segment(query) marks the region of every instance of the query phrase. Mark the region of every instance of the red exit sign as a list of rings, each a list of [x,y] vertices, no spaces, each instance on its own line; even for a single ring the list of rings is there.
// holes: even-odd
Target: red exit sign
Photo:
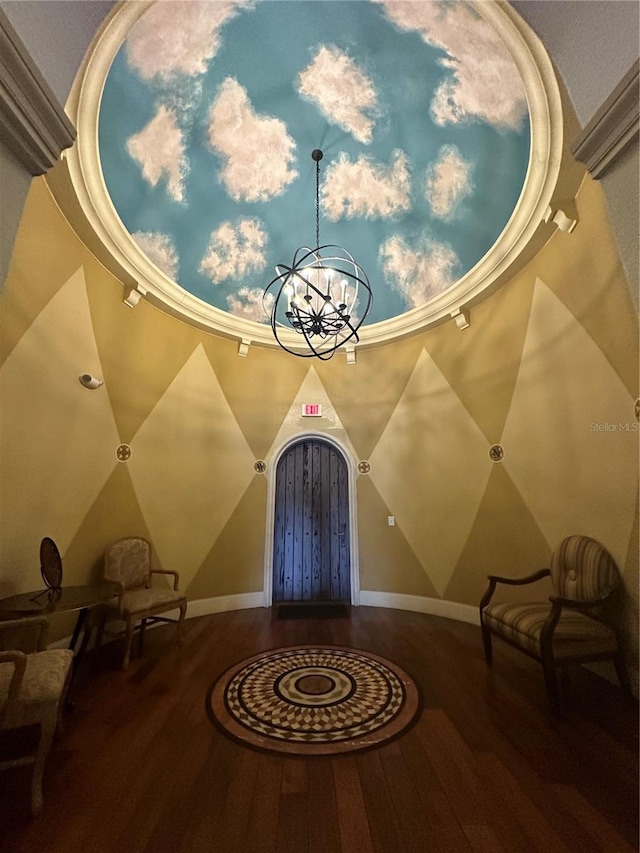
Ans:
[[[322,408],[321,404],[305,403],[307,404],[302,404],[302,417],[322,417]]]

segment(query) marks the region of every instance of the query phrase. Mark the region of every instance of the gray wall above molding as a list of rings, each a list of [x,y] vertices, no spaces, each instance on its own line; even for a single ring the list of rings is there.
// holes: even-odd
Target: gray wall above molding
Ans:
[[[0,11],[0,140],[32,176],[43,174],[58,161],[62,150],[72,145],[75,138],[75,129],[62,108],[56,97],[6,16]]]
[[[115,3],[110,0],[22,0],[0,0],[0,6],[16,30],[37,66],[46,79],[59,102],[64,106],[74,79],[90,43],[100,25]]]
[[[640,39],[639,5],[637,0],[512,0],[511,5],[529,24],[542,40],[564,81],[580,122],[583,128],[622,79],[638,56]]]
[[[640,99],[639,64],[637,59],[620,83],[594,115],[572,145],[572,152],[576,158],[585,164],[593,177],[598,178],[617,158],[638,135],[640,116]]]

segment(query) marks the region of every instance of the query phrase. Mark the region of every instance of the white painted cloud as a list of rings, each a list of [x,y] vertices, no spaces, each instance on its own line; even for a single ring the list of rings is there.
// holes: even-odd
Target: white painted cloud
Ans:
[[[342,217],[391,218],[401,212],[409,209],[411,204],[410,197],[411,185],[407,155],[398,149],[394,154],[390,165],[376,163],[365,156],[361,156],[353,163],[344,152],[326,170],[321,195],[323,210],[330,220],[335,221]]]
[[[372,81],[360,67],[343,51],[334,46],[322,46],[308,67],[300,73],[298,80],[298,91],[316,104],[329,121],[350,133],[359,141],[366,144],[371,141],[377,104],[377,94]]]
[[[481,18],[464,2],[449,3],[426,0],[419,2],[405,2],[401,0],[375,0],[382,4],[389,19],[402,29],[419,31],[426,42],[447,52],[448,58],[442,60],[442,65],[450,70],[451,76],[442,82],[434,94],[431,107],[432,117],[437,124],[442,125],[478,119],[499,127],[518,129],[527,113],[525,92],[518,70],[506,46],[492,26]]]
[[[274,298],[273,294],[267,294],[263,301],[264,290],[257,288],[252,288],[242,287],[234,294],[228,295],[227,300],[230,313],[243,318],[257,322],[264,323],[268,322],[269,318],[266,312],[271,310],[273,304]]]
[[[178,74],[192,76],[205,73],[208,63],[220,48],[220,31],[224,24],[236,15],[238,11],[254,4],[243,0],[188,0],[184,2],[167,2],[154,4],[144,13],[128,34],[125,44],[127,62],[143,79],[150,79],[158,75],[166,79]]]
[[[289,167],[294,159],[295,143],[288,133],[285,124],[277,118],[259,115],[254,112],[245,89],[234,78],[226,78],[221,85],[216,99],[210,110],[209,141],[213,150],[223,158],[224,164],[220,176],[228,194],[236,201],[265,201],[282,194],[288,184],[297,177],[297,172]]]
[[[178,255],[172,240],[168,235],[156,232],[135,232],[132,236],[134,240],[151,261],[171,278],[175,280],[177,276],[179,260]]]
[[[166,176],[168,193],[177,201],[184,201],[184,178],[188,170],[182,133],[177,125],[175,113],[165,106],[160,106],[155,116],[147,126],[128,140],[127,149],[131,157],[137,161],[141,167],[143,178],[153,186]]]
[[[241,218],[235,225],[228,221],[224,222],[211,234],[207,252],[200,264],[199,271],[208,275],[213,283],[217,284],[226,279],[241,279],[250,272],[258,272],[264,269],[266,262],[264,251],[267,240],[266,234],[260,222],[253,218]]]
[[[400,292],[404,297],[408,308],[419,307],[442,292],[454,283],[456,269],[459,265],[459,260],[451,248],[425,236],[417,248],[410,247],[400,235],[393,235],[380,247],[379,260],[385,276],[390,285]]]
[[[431,208],[432,214],[439,219],[447,220],[454,217],[459,203],[473,192],[473,187],[471,179],[472,164],[462,157],[456,146],[452,145],[447,145],[440,148],[436,161],[428,167],[425,185],[425,194]]]

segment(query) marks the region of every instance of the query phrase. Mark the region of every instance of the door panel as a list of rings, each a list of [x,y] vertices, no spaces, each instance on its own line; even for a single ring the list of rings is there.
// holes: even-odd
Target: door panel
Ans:
[[[288,449],[279,461],[276,473],[273,578],[273,601],[350,601],[349,513],[348,508],[348,474],[346,462],[340,452],[328,443],[317,440],[302,440]]]

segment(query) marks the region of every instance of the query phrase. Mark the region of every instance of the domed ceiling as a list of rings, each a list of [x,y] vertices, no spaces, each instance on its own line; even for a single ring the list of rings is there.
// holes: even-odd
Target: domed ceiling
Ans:
[[[296,248],[315,243],[315,165],[310,152],[321,147],[320,242],[344,245],[367,272],[375,296],[368,324],[382,323],[428,304],[464,278],[495,245],[519,203],[530,162],[531,127],[525,87],[509,49],[478,3],[363,0],[172,2],[164,0],[137,11],[109,64],[98,112],[98,153],[106,190],[125,229],[162,275],[164,283],[234,317],[265,324],[262,294],[278,263],[290,263]]]

